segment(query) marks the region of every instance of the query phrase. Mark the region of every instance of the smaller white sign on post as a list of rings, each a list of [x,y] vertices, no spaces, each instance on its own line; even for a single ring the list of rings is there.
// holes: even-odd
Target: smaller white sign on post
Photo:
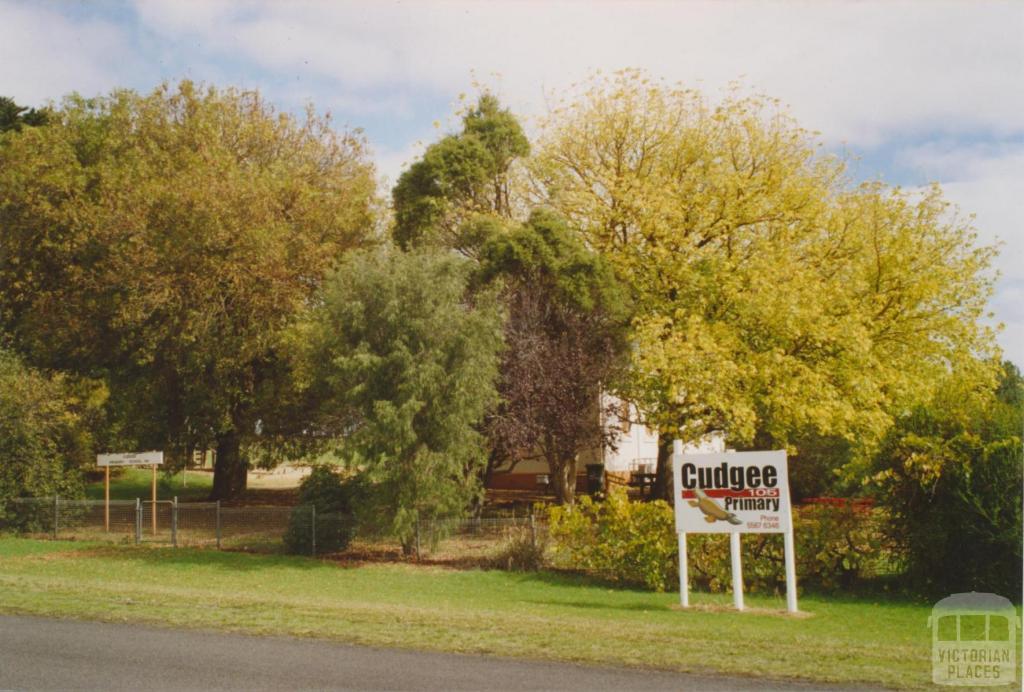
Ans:
[[[163,465],[163,451],[150,451],[148,452],[101,454],[97,455],[97,466],[102,467],[127,466],[144,466]]]
[[[738,610],[743,610],[742,570],[740,556],[740,534],[745,533],[783,533],[787,596],[787,610],[797,612],[796,583],[787,458],[785,451],[731,452],[704,454],[683,454],[681,441],[674,442],[673,464],[676,528],[679,535],[681,604],[685,607],[689,603],[686,558],[686,533],[730,533],[730,551],[732,563],[734,602]]]
[[[119,467],[149,466],[152,470],[151,495],[152,509],[151,513],[153,535],[157,533],[157,513],[156,509],[157,497],[157,466],[163,464],[163,451],[150,451],[146,452],[97,454],[97,465],[105,470],[105,487],[104,491],[105,503],[105,530],[110,531],[110,467]]]

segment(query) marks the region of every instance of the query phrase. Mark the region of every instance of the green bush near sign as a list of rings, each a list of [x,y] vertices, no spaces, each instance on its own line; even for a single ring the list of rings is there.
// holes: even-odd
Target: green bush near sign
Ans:
[[[661,501],[643,503],[629,501],[622,491],[612,491],[605,502],[595,502],[585,497],[574,507],[551,507],[549,517],[554,559],[559,566],[590,573],[610,581],[664,591],[678,580],[677,544],[673,509]],[[848,506],[815,506],[794,508],[798,585],[824,591],[849,588],[883,558],[885,545],[875,517],[870,512]],[[753,592],[780,593],[786,590],[782,535],[774,534],[748,534],[743,537],[744,587]],[[691,582],[695,588],[716,592],[726,591],[731,584],[728,536],[692,533],[688,538]]]
[[[1019,598],[1022,590],[1022,486],[1024,482],[1024,451],[1021,432],[1024,419],[1024,378],[1016,367],[1007,362],[995,397],[973,398],[949,384],[931,405],[913,410],[900,420],[882,445],[869,486],[891,519],[886,531],[896,541],[906,566],[906,582],[914,591],[935,596],[956,592],[989,591]]]
[[[594,574],[618,583],[640,585],[656,591],[662,591],[677,578],[677,546],[673,510],[663,501],[646,503],[631,502],[622,490],[612,490],[604,502],[596,502],[585,496],[575,505],[552,506],[549,511],[549,529],[557,562],[563,566]]]
[[[850,589],[872,572],[885,555],[885,541],[879,529],[879,520],[869,512],[846,505],[836,506],[808,506],[795,508],[793,517],[796,546],[798,583],[800,587],[826,592]],[[768,534],[750,534],[743,537],[744,584],[747,589],[763,593],[782,593],[785,588],[783,545],[781,536]],[[689,536],[690,578],[696,588],[716,592],[727,590],[730,583],[728,539],[720,536],[701,534]]]

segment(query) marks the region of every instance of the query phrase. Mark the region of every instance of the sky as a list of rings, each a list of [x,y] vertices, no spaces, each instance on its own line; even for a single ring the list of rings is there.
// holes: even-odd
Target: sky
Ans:
[[[460,93],[474,94],[482,82],[527,122],[543,114],[553,97],[596,71],[638,66],[656,77],[702,89],[712,100],[732,84],[780,99],[803,126],[819,132],[826,149],[852,156],[851,176],[915,189],[937,181],[963,214],[974,214],[979,244],[1000,243],[999,277],[991,304],[1005,356],[1024,367],[1024,141],[1024,1],[756,2],[438,2],[432,1],[300,2],[201,0],[157,0],[76,2],[0,0],[0,94],[35,107],[73,91],[90,96],[123,86],[148,91],[163,81],[183,79],[258,89],[281,110],[299,111],[308,103],[332,114],[338,124],[365,130],[381,175],[392,183],[404,166],[449,125]]]

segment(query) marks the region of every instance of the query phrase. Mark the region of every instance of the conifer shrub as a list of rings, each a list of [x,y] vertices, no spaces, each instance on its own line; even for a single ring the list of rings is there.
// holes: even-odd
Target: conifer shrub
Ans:
[[[286,552],[294,554],[312,554],[314,546],[314,516],[315,520],[315,553],[320,554],[338,552],[345,549],[355,535],[357,524],[353,510],[353,499],[361,484],[358,479],[344,479],[328,465],[317,465],[301,484],[299,491],[299,505],[293,510],[284,540]]]

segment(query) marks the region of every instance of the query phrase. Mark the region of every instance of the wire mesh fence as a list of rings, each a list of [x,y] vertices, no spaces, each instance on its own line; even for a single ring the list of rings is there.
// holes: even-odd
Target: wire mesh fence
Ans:
[[[318,513],[314,506],[224,506],[217,502],[125,501],[67,500],[59,497],[15,499],[0,504],[0,531],[37,538],[216,549],[261,553],[307,555],[352,563],[369,562],[414,561],[458,568],[496,568],[514,570],[558,569],[584,573],[608,581],[621,581],[622,566],[604,567],[592,557],[582,560],[573,555],[574,540],[563,535],[552,541],[544,512],[489,509],[487,514],[467,518],[421,520],[398,535],[387,517],[357,525],[349,515]],[[708,537],[691,547],[691,558],[696,561],[690,576],[699,582],[701,554],[710,578],[727,565],[728,543],[723,537]],[[763,536],[745,540],[750,579],[767,580],[783,567],[771,562],[772,550],[758,562],[765,542],[781,541],[781,537]],[[857,577],[863,580],[898,574],[900,568],[891,551],[882,550],[871,558],[858,560]],[[858,529],[869,531],[880,520],[876,513],[863,512],[858,515]],[[674,570],[674,557],[668,557],[663,569]],[[635,559],[625,554],[616,559],[628,565]]]
[[[33,538],[210,548],[251,552],[317,555],[340,554],[351,559],[423,559],[431,561],[486,565],[501,560],[513,543],[526,541],[535,545],[546,536],[546,525],[528,514],[419,521],[401,541],[384,524],[356,526],[351,516],[320,513],[311,505],[289,506],[223,506],[220,502],[135,501],[69,500],[56,496],[47,498],[17,498],[0,505],[0,532],[15,533]]]

